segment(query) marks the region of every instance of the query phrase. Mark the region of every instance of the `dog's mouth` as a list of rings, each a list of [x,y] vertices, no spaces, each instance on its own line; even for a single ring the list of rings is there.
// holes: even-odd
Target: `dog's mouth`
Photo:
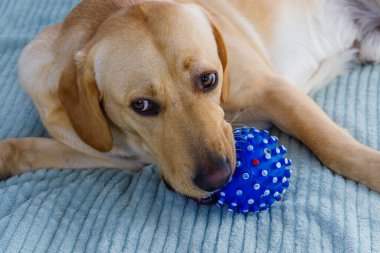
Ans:
[[[205,204],[203,205],[212,204],[216,202],[216,195],[214,194],[210,194],[203,197],[193,198],[191,198],[200,204]],[[171,185],[163,178],[162,179],[167,188],[172,191],[175,191]]]
[[[200,204],[206,204],[204,205],[211,204],[212,204],[216,202],[216,195],[214,194],[209,194],[209,195],[202,197],[194,198],[192,198]]]

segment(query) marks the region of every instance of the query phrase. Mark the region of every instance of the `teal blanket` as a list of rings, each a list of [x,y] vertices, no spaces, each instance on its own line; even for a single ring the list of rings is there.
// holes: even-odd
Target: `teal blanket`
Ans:
[[[154,166],[145,168],[143,172],[136,174],[115,170],[45,170],[14,177],[0,183],[0,252],[197,252],[380,252],[380,195],[363,186],[347,180],[323,167],[316,157],[301,143],[276,130],[272,130],[287,147],[294,162],[293,175],[290,188],[283,202],[276,205],[267,212],[246,215],[234,214],[214,206],[201,206],[193,201],[167,190],[161,181]],[[17,77],[17,60],[22,49],[44,26],[60,21],[77,4],[78,0],[0,0],[0,139],[28,136],[43,136],[47,135],[30,100],[21,89]],[[335,80],[333,84],[315,95],[314,99],[338,124],[346,128],[361,142],[378,149],[380,145],[380,66],[365,66]]]

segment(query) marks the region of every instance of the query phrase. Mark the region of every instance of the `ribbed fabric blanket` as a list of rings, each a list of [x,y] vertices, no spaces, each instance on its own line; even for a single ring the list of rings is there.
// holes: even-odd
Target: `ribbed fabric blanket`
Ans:
[[[235,214],[214,206],[201,206],[193,201],[169,191],[160,180],[154,166],[146,168],[143,172],[136,174],[115,170],[45,170],[14,177],[0,183],[0,252],[184,252],[380,252],[380,195],[363,186],[347,180],[323,167],[316,157],[298,141],[278,131],[274,130],[288,150],[294,164],[291,186],[283,201],[266,212],[246,215]],[[0,139],[29,136],[43,136],[47,135],[30,100],[21,89],[17,77],[17,60],[23,47],[45,26],[60,21],[77,4],[78,0],[0,0]],[[338,124],[346,128],[361,142],[378,149],[380,144],[380,66],[365,66],[339,78],[330,86],[315,95],[314,99]]]

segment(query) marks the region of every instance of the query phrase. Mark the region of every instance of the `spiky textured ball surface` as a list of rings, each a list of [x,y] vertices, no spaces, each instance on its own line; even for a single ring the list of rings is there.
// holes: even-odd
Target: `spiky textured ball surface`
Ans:
[[[291,165],[291,160],[284,157],[287,149],[283,146],[278,146],[278,137],[270,136],[268,131],[260,131],[254,128],[240,128],[234,130],[235,144],[237,157],[236,170],[231,180],[226,186],[216,193],[218,206],[228,205],[229,210],[241,213],[258,212],[262,210],[266,210],[273,205],[276,201],[280,201],[285,191],[289,186],[289,179],[292,173],[287,167]]]

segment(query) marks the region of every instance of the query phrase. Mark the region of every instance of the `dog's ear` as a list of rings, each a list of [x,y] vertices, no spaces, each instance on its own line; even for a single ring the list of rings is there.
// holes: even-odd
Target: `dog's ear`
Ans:
[[[224,41],[222,36],[220,32],[212,21],[210,19],[210,22],[216,42],[218,50],[218,55],[222,64],[224,73],[223,78],[222,90],[221,97],[221,102],[224,103],[227,101],[230,87],[230,79],[228,69],[227,67],[228,61],[227,49]]]
[[[103,152],[110,151],[113,145],[112,136],[100,104],[101,96],[96,83],[93,65],[93,61],[87,58],[84,53],[80,52],[76,55],[64,70],[61,75],[59,83],[58,96],[72,124],[75,131],[82,141],[97,150]]]

